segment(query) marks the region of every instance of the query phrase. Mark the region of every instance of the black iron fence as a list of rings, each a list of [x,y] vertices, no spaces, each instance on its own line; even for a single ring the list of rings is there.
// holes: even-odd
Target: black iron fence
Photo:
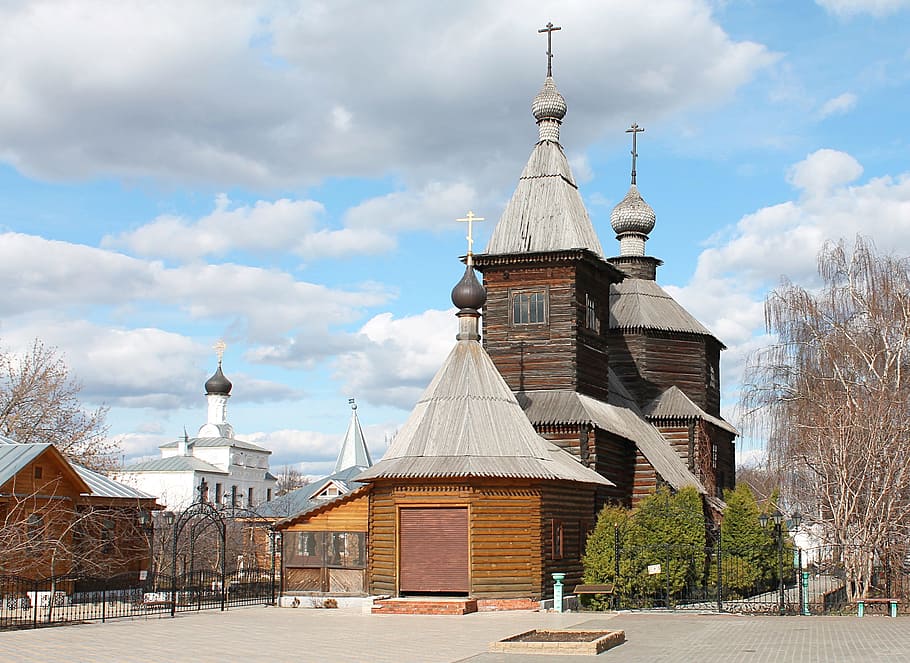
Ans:
[[[594,607],[612,607],[616,609],[661,609],[717,611],[741,613],[794,615],[837,614],[856,614],[858,601],[863,600],[865,613],[887,613],[890,609],[888,602],[867,599],[894,599],[905,605],[910,601],[910,568],[905,564],[889,564],[869,549],[828,546],[812,549],[785,548],[777,560],[767,557],[767,550],[753,551],[733,550],[725,552],[720,545],[698,548],[673,545],[657,545],[638,547],[616,547],[614,572],[608,580],[614,583],[614,595],[594,600]],[[861,581],[856,568],[858,562],[864,565]]]
[[[228,572],[196,571],[176,576],[136,572],[104,578],[74,575],[35,580],[12,576],[0,576],[0,630],[17,629],[122,618],[148,618],[170,616],[176,612],[210,609],[225,609],[235,606],[275,603],[276,579],[272,569],[246,568]]]

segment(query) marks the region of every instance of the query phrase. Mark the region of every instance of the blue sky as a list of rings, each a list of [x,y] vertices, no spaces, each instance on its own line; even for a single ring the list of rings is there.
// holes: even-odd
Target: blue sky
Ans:
[[[85,402],[110,406],[109,422],[128,459],[157,454],[156,446],[204,423],[203,383],[215,368],[214,342],[226,339],[225,371],[235,385],[227,413],[239,436],[273,448],[273,467],[293,462],[312,475],[330,470],[349,417],[347,398],[353,395],[376,458],[454,343],[455,323],[448,293],[461,274],[465,227],[453,221],[471,209],[488,220],[478,225],[476,249],[483,249],[538,135],[528,107],[544,78],[546,39],[535,31],[550,20],[563,28],[554,35],[554,77],[570,108],[560,135],[606,253],[618,253],[608,216],[629,185],[629,124],[641,124],[637,183],[658,217],[647,251],[665,261],[657,279],[727,344],[722,373],[730,419],[745,356],[767,340],[762,335],[762,298],[784,275],[810,285],[822,241],[866,233],[884,250],[910,255],[910,45],[910,0],[562,2],[155,2],[36,1],[0,3],[0,276],[7,292],[0,300],[0,341],[7,350],[23,350],[36,336],[60,349],[82,383]]]

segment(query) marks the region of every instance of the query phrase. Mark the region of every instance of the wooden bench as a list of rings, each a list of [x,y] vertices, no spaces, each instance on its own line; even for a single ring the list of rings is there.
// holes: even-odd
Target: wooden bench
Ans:
[[[870,604],[889,604],[889,617],[897,617],[898,611],[898,604],[900,603],[900,599],[894,598],[865,598],[857,600],[857,611],[858,617],[863,617],[865,614],[865,605]]]
[[[614,586],[611,582],[606,584],[580,584],[575,586],[572,593],[576,595],[590,595],[607,594],[612,595],[614,590]]]

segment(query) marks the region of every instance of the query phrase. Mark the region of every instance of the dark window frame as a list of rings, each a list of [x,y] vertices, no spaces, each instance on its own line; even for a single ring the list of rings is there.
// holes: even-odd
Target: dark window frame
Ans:
[[[509,303],[509,323],[514,326],[546,326],[549,322],[549,293],[548,288],[528,288],[510,290]]]
[[[560,520],[555,518],[551,520],[551,559],[556,560],[564,559],[564,551],[565,540],[564,523]]]

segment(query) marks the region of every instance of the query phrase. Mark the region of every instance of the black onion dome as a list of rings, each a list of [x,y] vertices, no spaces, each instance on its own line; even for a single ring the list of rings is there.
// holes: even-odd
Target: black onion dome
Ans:
[[[223,374],[220,362],[219,363],[216,371],[205,383],[205,389],[207,394],[220,394],[229,395],[232,388],[232,382]]]
[[[477,279],[472,266],[468,265],[462,278],[452,291],[451,298],[454,305],[460,309],[480,309],[486,302],[487,294],[484,288]]]

